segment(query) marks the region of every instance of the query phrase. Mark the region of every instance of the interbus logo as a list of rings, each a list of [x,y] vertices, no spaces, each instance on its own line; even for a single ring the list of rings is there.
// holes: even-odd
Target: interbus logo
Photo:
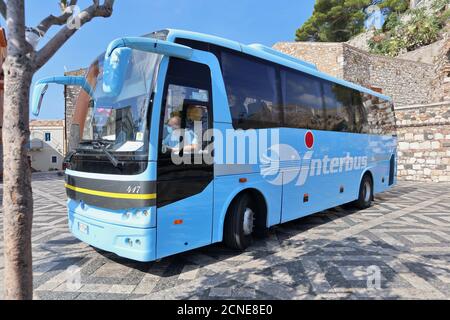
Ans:
[[[301,186],[305,184],[309,176],[320,176],[347,172],[364,169],[368,164],[368,156],[353,156],[349,153],[342,157],[332,157],[325,155],[321,158],[313,158],[314,151],[310,150],[314,147],[314,134],[310,131],[305,134],[305,145],[309,150],[301,157],[297,150],[290,145],[282,144],[270,147],[261,160],[260,169],[261,175],[272,184],[277,185],[288,184],[297,179],[296,185]]]
[[[297,179],[296,185],[301,186],[305,184],[308,177],[330,175],[364,169],[368,163],[368,156],[352,156],[349,152],[343,157],[330,157],[327,155],[321,158],[313,158],[314,151],[307,151],[302,158],[295,149],[288,145],[278,145],[270,148],[271,155],[278,154],[279,159],[271,157],[266,157],[261,160],[260,171],[263,177],[271,183],[277,185],[287,184]]]
[[[196,128],[195,133],[189,140],[197,145],[204,146],[203,141],[210,141],[198,154],[202,157],[192,157],[192,153],[188,152],[180,153],[178,148],[171,152],[172,162],[177,165],[184,164],[199,164],[204,163],[214,165],[224,165],[228,168],[227,172],[231,172],[235,169],[242,172],[239,168],[259,168],[260,174],[270,183],[276,185],[288,184],[297,179],[296,186],[304,185],[309,177],[336,174],[364,169],[368,164],[368,156],[353,156],[350,152],[341,157],[332,157],[325,155],[320,158],[314,158],[315,137],[312,131],[305,132],[304,141],[307,151],[302,155],[293,147],[287,144],[279,144],[279,130],[275,129],[258,130],[228,130],[222,131],[214,129],[207,130],[203,135],[201,128]],[[182,136],[184,141],[189,133],[181,129],[177,136]],[[247,173],[253,173],[253,169]]]

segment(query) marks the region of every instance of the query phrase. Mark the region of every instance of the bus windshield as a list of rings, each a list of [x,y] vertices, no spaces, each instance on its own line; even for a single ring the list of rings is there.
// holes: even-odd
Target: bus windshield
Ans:
[[[146,152],[147,148],[148,129],[146,121],[155,70],[160,57],[156,54],[133,50],[129,57],[125,71],[123,84],[118,92],[111,93],[104,90],[103,77],[103,70],[104,54],[96,59],[89,69],[86,78],[93,90],[90,97],[86,92],[81,92],[77,102],[74,118],[74,125],[70,130],[78,130],[77,134],[79,143],[78,148],[84,149],[94,148],[100,144],[103,148],[115,153]]]

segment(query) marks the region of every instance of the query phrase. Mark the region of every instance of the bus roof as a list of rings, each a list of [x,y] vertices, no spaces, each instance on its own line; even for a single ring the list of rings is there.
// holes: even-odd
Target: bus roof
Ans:
[[[336,83],[380,98],[391,102],[392,98],[351,82],[346,81],[332,76],[323,72],[320,72],[314,64],[296,58],[266,46],[259,44],[246,45],[235,41],[211,35],[182,30],[172,29],[168,29],[167,41],[174,42],[176,38],[181,38],[199,41],[216,45],[244,53],[256,57],[306,73],[316,77]]]

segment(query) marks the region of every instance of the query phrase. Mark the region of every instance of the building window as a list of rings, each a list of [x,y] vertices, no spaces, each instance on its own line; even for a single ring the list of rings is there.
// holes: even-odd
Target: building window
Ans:
[[[52,163],[55,164],[58,162],[57,156],[52,156],[51,159]]]
[[[50,142],[51,140],[51,133],[46,132],[45,135],[45,142]]]

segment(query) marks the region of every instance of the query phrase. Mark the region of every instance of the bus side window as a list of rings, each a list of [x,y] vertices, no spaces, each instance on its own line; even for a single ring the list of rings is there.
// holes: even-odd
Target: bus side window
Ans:
[[[361,94],[359,91],[353,90],[352,93],[352,97],[353,107],[355,114],[355,133],[367,133],[367,113],[364,107]]]
[[[255,58],[245,57],[235,53],[224,51],[221,56],[224,83],[226,88],[231,115],[235,129],[258,129],[280,127],[282,123],[279,92],[278,87],[276,68],[268,62],[264,62]]]
[[[395,134],[396,130],[396,122],[395,115],[392,102],[383,99],[379,97],[368,94],[364,94],[363,97],[365,107],[367,112],[370,113],[370,119],[368,119],[368,127],[369,133],[376,134],[390,135]]]
[[[182,147],[185,151],[196,152],[203,147],[203,144],[200,145],[204,133],[209,127],[209,122],[208,109],[206,105],[207,101],[200,101],[196,104],[192,98],[201,95],[207,98],[210,92],[197,88],[174,85],[170,84],[168,88],[164,117],[163,136],[161,150],[165,154],[168,148],[177,151]]]
[[[328,82],[324,82],[323,86],[324,90],[324,96],[326,109],[327,121],[327,129],[331,131],[342,132],[353,132],[354,126],[352,103],[352,98],[350,90],[342,86]]]
[[[324,113],[321,89],[321,85],[319,80],[303,73],[283,70],[281,73],[281,80],[283,89],[284,113],[284,122],[287,127],[309,129],[321,130],[325,129]]]
[[[165,104],[163,110],[160,150],[160,154],[169,155],[172,153],[189,153],[194,154],[200,152],[203,147],[203,135],[205,131],[209,129],[211,120],[209,112],[211,95],[210,88],[211,82],[209,68],[205,65],[179,59],[171,58],[166,81]]]

